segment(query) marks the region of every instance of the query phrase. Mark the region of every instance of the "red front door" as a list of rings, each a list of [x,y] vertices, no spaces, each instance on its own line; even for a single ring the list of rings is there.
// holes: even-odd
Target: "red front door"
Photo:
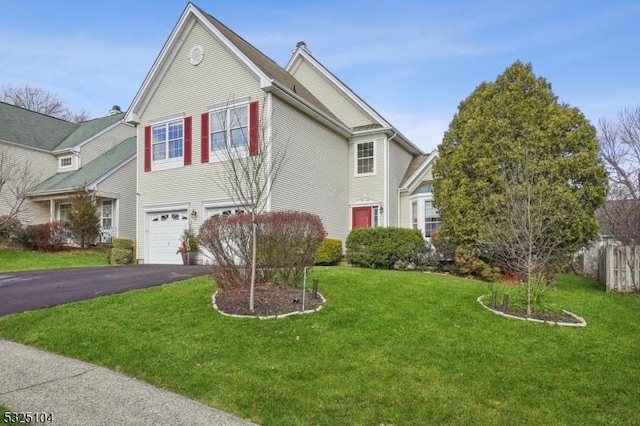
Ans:
[[[370,228],[372,225],[371,221],[372,217],[372,207],[368,206],[369,207],[352,207],[352,229],[361,228]]]

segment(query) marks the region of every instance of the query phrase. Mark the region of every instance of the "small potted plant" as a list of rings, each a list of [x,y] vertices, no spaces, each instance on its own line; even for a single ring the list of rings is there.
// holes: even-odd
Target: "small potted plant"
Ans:
[[[182,260],[184,265],[194,265],[199,248],[196,237],[194,233],[190,228],[186,228],[183,232],[180,240],[180,244],[178,248],[177,253],[181,254]]]

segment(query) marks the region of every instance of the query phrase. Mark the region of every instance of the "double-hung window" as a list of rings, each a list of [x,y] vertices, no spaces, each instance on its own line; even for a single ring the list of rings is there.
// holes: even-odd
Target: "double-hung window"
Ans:
[[[433,206],[433,201],[429,200],[426,200],[424,205],[425,213],[425,237],[431,237],[432,233],[440,228],[441,222],[439,215],[438,209]]]
[[[215,154],[219,154],[228,150],[247,150],[249,139],[249,103],[237,106],[233,106],[218,110],[210,113],[210,150]]]
[[[375,149],[374,142],[372,141],[370,142],[362,142],[356,144],[356,175],[362,175],[373,174],[375,171],[374,165],[375,163]]]
[[[183,156],[184,146],[184,128],[183,119],[155,125],[152,128],[152,156],[154,163],[169,163],[177,160],[181,160]]]

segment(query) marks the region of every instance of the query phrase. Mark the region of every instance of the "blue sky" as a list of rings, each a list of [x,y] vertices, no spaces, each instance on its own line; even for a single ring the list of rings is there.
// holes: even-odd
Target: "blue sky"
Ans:
[[[277,2],[228,0],[200,0],[195,3],[224,23],[282,66],[286,63],[296,42],[304,40],[314,56],[417,145],[428,152],[437,147],[459,104],[483,81],[492,81],[516,60],[531,62],[535,73],[546,78],[561,101],[580,108],[594,125],[602,117],[614,118],[620,108],[640,106],[640,0],[470,1],[340,1],[328,0],[309,2],[282,0]],[[105,115],[113,104],[127,108],[186,5],[184,1],[43,1],[3,0],[0,18],[0,85],[28,83],[59,94],[72,109],[84,108],[94,117]]]

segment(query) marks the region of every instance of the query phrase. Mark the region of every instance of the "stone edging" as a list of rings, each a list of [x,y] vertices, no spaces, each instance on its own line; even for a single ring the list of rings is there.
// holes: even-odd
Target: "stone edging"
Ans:
[[[326,302],[326,300],[321,293],[317,293],[322,300],[323,304],[315,309],[311,310],[299,311],[295,311],[288,313],[280,315],[261,316],[251,315],[247,315],[229,314],[222,311],[218,308],[215,301],[215,297],[218,292],[218,289],[212,296],[212,304],[215,310],[221,314],[225,316],[237,318],[256,318],[261,320],[274,319],[278,319],[288,317],[293,315],[297,315],[310,314],[321,310]]]
[[[481,304],[484,308],[498,315],[509,318],[540,323],[562,326],[573,327],[586,327],[587,323],[583,318],[571,312],[564,310],[561,311],[581,322],[577,323],[572,323],[557,321],[551,321],[543,320],[532,318],[528,318],[522,317],[506,314],[500,311],[495,310],[485,305],[482,300],[485,297],[482,295],[477,298],[477,302]]]

